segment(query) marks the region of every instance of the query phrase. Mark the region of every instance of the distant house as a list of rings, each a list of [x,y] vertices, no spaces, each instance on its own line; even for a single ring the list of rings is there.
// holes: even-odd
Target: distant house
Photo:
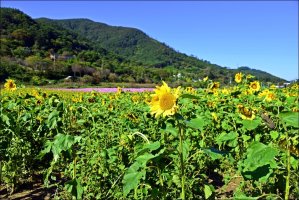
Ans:
[[[289,85],[291,84],[288,82],[283,83],[282,85],[278,84],[280,85],[276,85],[276,88],[285,88]]]

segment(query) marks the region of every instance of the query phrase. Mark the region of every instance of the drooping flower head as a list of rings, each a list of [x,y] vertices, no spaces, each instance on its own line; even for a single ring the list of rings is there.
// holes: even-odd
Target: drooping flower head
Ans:
[[[195,89],[192,87],[188,87],[185,89],[187,93],[194,94],[195,93]]]
[[[250,108],[247,108],[242,105],[238,105],[237,107],[239,112],[242,119],[251,120],[255,119],[255,113],[254,111],[249,109]]]
[[[220,85],[220,83],[218,82],[212,82],[209,86],[210,89],[215,90],[219,89]]]
[[[240,71],[240,73],[237,73],[235,76],[235,81],[238,83],[240,83],[242,80],[243,75]]]
[[[5,90],[12,91],[16,90],[16,85],[14,81],[15,80],[9,79],[7,79],[5,84],[4,85]]]
[[[260,83],[257,81],[252,81],[254,82],[250,82],[250,89],[255,92],[260,90]]]
[[[179,94],[180,88],[172,89],[163,81],[163,85],[161,86],[156,86],[156,89],[154,90],[155,94],[152,95],[152,98],[150,104],[149,102],[151,114],[156,116],[154,117],[158,118],[161,114],[164,118],[166,116],[173,115],[176,113],[178,108],[176,103],[179,96]]]

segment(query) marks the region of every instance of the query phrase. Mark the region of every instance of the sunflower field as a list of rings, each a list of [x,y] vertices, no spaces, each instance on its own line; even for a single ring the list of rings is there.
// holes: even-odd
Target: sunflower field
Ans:
[[[116,92],[101,93],[97,92],[76,92],[18,87],[13,80],[8,80],[1,91],[0,102],[0,184],[7,189],[7,198],[26,183],[34,181],[42,181],[45,187],[56,187],[56,192],[52,195],[52,199],[299,199],[299,166],[298,83],[283,89],[272,87],[262,87],[252,76],[239,73],[235,77],[235,85],[230,87],[221,87],[219,83],[204,78],[205,88],[171,88],[164,82],[153,91],[137,92],[128,92],[119,88]]]

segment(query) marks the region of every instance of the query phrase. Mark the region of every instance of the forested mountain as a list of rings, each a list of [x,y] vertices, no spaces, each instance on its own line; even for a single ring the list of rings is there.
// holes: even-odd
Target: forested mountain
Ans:
[[[51,20],[46,18],[34,19],[20,11],[16,9],[8,8],[1,8],[1,45],[0,54],[1,58],[0,73],[0,82],[9,77],[19,79],[26,82],[29,81],[36,84],[42,84],[48,82],[45,80],[59,80],[69,76],[77,76],[83,82],[96,84],[103,81],[112,82],[123,82],[156,83],[164,80],[173,82],[178,81],[184,83],[188,82],[191,83],[207,76],[211,79],[224,83],[228,83],[237,71],[241,71],[255,75],[260,81],[277,82],[285,81],[284,80],[259,70],[252,70],[249,68],[243,68],[236,70],[231,70],[209,62],[176,51],[165,44],[151,38],[143,32],[135,28],[119,27],[112,26],[102,23],[94,22],[88,19]]]

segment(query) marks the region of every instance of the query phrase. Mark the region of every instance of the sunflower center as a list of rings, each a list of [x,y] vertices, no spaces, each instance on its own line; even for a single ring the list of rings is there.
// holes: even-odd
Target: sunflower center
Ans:
[[[252,87],[253,89],[257,89],[257,85],[255,84],[253,84]]]
[[[160,98],[159,104],[161,109],[164,110],[168,110],[172,108],[174,106],[175,102],[175,98],[172,94],[168,93],[164,93],[166,94],[163,94]]]

